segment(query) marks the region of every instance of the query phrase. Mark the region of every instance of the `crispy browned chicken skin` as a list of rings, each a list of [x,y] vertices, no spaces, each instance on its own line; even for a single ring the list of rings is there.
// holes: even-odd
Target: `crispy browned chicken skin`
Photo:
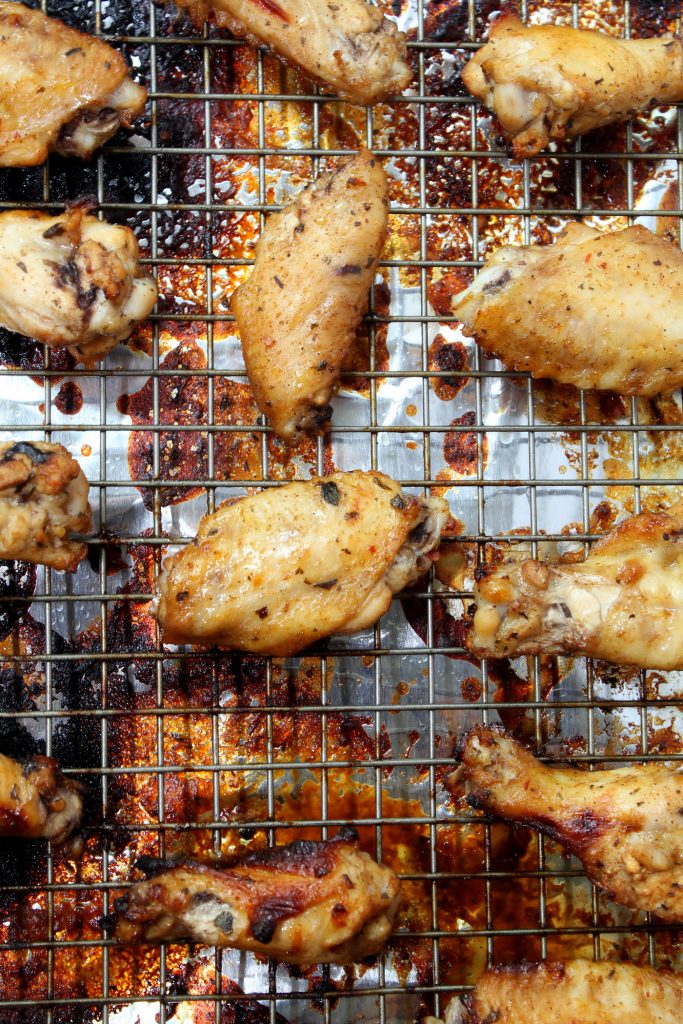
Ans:
[[[0,558],[44,564],[56,569],[74,571],[86,554],[86,544],[70,538],[72,533],[88,533],[92,524],[91,511],[88,501],[89,484],[78,463],[62,445],[49,443],[20,441],[10,444],[0,444]]]
[[[552,245],[504,246],[495,252],[469,288],[455,296],[450,309],[484,350],[501,359],[507,368],[583,388],[611,389],[622,394],[651,395],[675,390],[683,385],[683,254],[676,244],[639,226],[607,234],[575,222]]]
[[[27,166],[42,163],[52,149],[66,156],[88,157],[123,125],[128,125],[144,110],[147,92],[129,77],[127,65],[120,54],[102,41],[68,27],[58,20],[20,4],[4,0],[0,5],[0,166]]]
[[[497,20],[491,28],[488,41],[464,68],[462,76],[467,89],[495,113],[518,158],[536,154],[551,140],[569,139],[598,127],[627,119],[635,113],[658,103],[670,103],[683,99],[683,50],[680,38],[669,36],[657,39],[617,39],[601,33],[562,26],[547,25],[526,27],[514,13],[508,13]]]
[[[31,839],[42,838],[60,842],[66,839],[80,823],[82,812],[82,802],[78,786],[63,775],[53,758],[38,756],[26,764],[21,764],[4,755],[0,755],[0,835]]]
[[[92,363],[129,336],[138,322],[144,320],[153,308],[157,294],[156,283],[139,266],[137,240],[130,228],[101,221],[77,208],[56,218],[36,211],[8,211],[0,215],[0,323],[12,330],[45,343],[54,348],[67,347],[81,362]]]
[[[344,359],[352,345],[361,320],[368,307],[369,294],[385,238],[388,215],[388,183],[381,162],[365,149],[335,170],[323,174],[299,194],[290,206],[270,216],[256,248],[256,262],[251,276],[232,296],[232,308],[237,319],[248,376],[259,408],[267,416],[275,432],[289,441],[302,431],[327,429],[331,412],[329,402],[337,386]]]
[[[247,40],[253,46],[264,46],[288,63],[300,67],[307,75],[350,103],[370,105],[403,91],[411,81],[412,73],[406,61],[406,38],[376,6],[363,0],[219,0],[175,0],[177,5],[188,8],[195,21],[201,24],[211,11],[217,25]]]
[[[582,861],[589,877],[615,901],[631,908],[653,912],[665,920],[683,922],[683,772],[658,764],[636,765],[611,770],[591,771],[544,765],[513,738],[496,729],[480,726],[467,733],[459,749],[460,767],[446,782],[453,789],[465,783],[468,803],[510,822],[531,826],[552,837]]]
[[[525,963],[494,967],[483,974],[472,993],[450,1003],[444,1024],[576,1024],[680,1024],[683,995],[683,980],[670,972],[609,961],[595,962],[578,959],[566,962]]]
[[[201,520],[196,541],[165,561],[159,583],[158,616],[165,643],[217,644],[228,648],[280,655],[292,654],[333,633],[353,633],[368,627],[387,611],[393,595],[427,571],[449,509],[443,498],[420,499],[404,494],[399,484],[381,473],[353,471],[270,489],[226,504]]]
[[[380,952],[389,938],[399,901],[400,885],[396,875],[360,850],[354,829],[344,829],[330,842],[300,841],[251,854],[231,869],[222,870],[191,863],[149,865],[154,872],[150,879],[136,884],[116,902],[115,936],[125,943],[174,941],[179,939],[251,951],[292,963],[349,963]]]
[[[585,560],[567,559],[549,562],[528,559],[481,566],[474,592],[476,607],[469,647],[482,657],[510,657],[535,653],[586,655],[619,664],[666,670],[683,667],[683,513],[678,509],[667,512],[645,513],[627,519],[599,540]]]

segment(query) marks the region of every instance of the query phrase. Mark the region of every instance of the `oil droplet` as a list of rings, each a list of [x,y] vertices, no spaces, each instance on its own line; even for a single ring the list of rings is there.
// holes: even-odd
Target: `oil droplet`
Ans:
[[[410,450],[416,450],[417,448],[417,443],[411,440],[406,442],[406,447]]]
[[[406,408],[407,415],[412,417],[417,415],[417,407],[413,404],[409,404]]]
[[[92,453],[92,447],[88,444],[83,444],[81,447],[81,453],[83,457],[89,457]]]

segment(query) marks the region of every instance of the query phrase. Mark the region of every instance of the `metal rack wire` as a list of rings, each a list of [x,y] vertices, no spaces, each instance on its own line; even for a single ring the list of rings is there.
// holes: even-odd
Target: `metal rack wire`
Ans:
[[[246,381],[219,291],[251,262],[249,246],[221,234],[220,218],[262,217],[279,205],[272,182],[295,166],[301,179],[350,147],[328,124],[339,116],[393,168],[395,190],[393,246],[382,266],[393,295],[388,314],[371,308],[369,368],[346,371],[345,386],[367,381],[361,424],[344,405],[335,417],[330,450],[339,464],[391,470],[396,463],[408,488],[447,488],[461,543],[478,556],[492,535],[508,543],[566,541],[565,524],[576,522],[571,538],[587,542],[601,529],[595,508],[606,498],[622,510],[674,499],[680,480],[678,403],[659,421],[634,400],[609,416],[580,394],[570,418],[549,418],[537,387],[469,350],[470,365],[454,371],[429,364],[433,336],[448,317],[433,311],[431,290],[441,273],[476,270],[485,251],[510,234],[527,243],[545,226],[576,217],[674,219],[683,236],[683,120],[680,110],[643,145],[640,125],[520,165],[509,193],[491,198],[486,173],[512,166],[484,113],[454,82],[459,60],[481,43],[493,5],[476,0],[418,1],[412,12],[415,88],[382,113],[350,114],[264,57],[206,28],[199,34],[152,0],[41,1],[42,9],[121,47],[150,86],[149,120],[130,143],[113,141],[88,169],[53,159],[35,172],[0,172],[0,207],[56,208],[90,190],[103,216],[135,225],[147,264],[161,277],[189,267],[195,290],[180,309],[164,296],[152,323],[149,357],[110,355],[103,368],[72,371],[42,352],[42,423],[13,395],[28,370],[4,358],[0,386],[8,410],[2,436],[28,432],[81,448],[101,532],[91,539],[92,563],[67,584],[55,573],[40,575],[33,593],[0,593],[0,610],[32,602],[10,625],[1,648],[0,736],[20,745],[35,740],[87,784],[92,795],[84,860],[51,850],[24,859],[11,848],[0,872],[0,1020],[39,1022],[245,1019],[235,1008],[264,1020],[410,1019],[467,988],[488,961],[588,951],[598,957],[621,953],[656,964],[677,962],[677,934],[642,915],[623,914],[584,882],[581,870],[541,836],[520,853],[511,837],[445,799],[442,784],[455,736],[474,721],[508,716],[551,754],[580,732],[572,756],[590,765],[632,759],[670,759],[681,751],[676,679],[562,664],[548,683],[549,665],[537,663],[510,688],[486,663],[480,669],[464,660],[458,633],[446,629],[469,588],[431,581],[370,632],[290,664],[160,650],[145,610],[165,544],[190,536],[184,504],[165,504],[168,487],[195,495],[187,506],[199,514],[246,485],[276,486],[280,479],[263,420],[224,422],[216,413],[221,380]],[[251,841],[280,842],[304,828],[328,835],[350,819],[369,828],[377,856],[396,862],[423,915],[403,914],[398,945],[367,974],[291,977],[286,970],[204,953],[189,963],[176,949],[126,961],[96,924],[125,885],[135,852],[232,852]],[[681,4],[597,0],[521,1],[519,13],[636,34],[681,28]],[[207,395],[201,422],[164,420],[164,381],[183,382],[203,379]],[[217,473],[217,443],[246,433],[255,437],[261,471],[231,478]],[[168,477],[161,446],[198,431],[206,437],[206,471]],[[229,162],[253,161],[256,192],[220,198],[215,181]],[[114,411],[115,397],[151,379],[150,417],[136,425]],[[251,145],[216,144],[215,123],[246,108],[255,132]],[[167,365],[168,337],[188,342],[194,329],[206,359],[201,369]],[[273,136],[267,124],[271,108],[304,110],[302,138]],[[126,442],[137,433],[151,444],[150,470],[137,479],[123,463]],[[648,201],[639,164],[651,180],[665,163],[675,166],[666,209]],[[54,400],[65,372],[86,394],[82,413],[62,416]],[[441,471],[445,436],[470,447],[469,469]],[[454,255],[433,228],[445,220],[469,239]],[[444,116],[460,123],[459,146],[441,144],[434,124]],[[436,403],[433,381],[469,382],[452,401]],[[618,200],[586,171],[607,177],[617,165],[624,189]],[[169,224],[183,240],[188,223],[198,227],[186,252],[163,241]],[[328,454],[321,440],[299,472],[324,471]],[[567,192],[542,192],[537,174],[547,167]],[[605,469],[607,434],[622,439],[616,464]],[[396,146],[391,119],[409,122],[405,144]],[[380,360],[379,334],[389,329],[390,366]],[[223,89],[217,67],[228,55],[229,83],[249,86]],[[469,201],[458,203],[454,175],[468,183]],[[400,845],[419,847],[420,857],[399,861]],[[116,552],[121,544],[134,555],[123,570]],[[307,788],[308,804],[282,796]],[[460,913],[447,901],[450,890],[463,900]],[[364,800],[339,799],[356,785]]]

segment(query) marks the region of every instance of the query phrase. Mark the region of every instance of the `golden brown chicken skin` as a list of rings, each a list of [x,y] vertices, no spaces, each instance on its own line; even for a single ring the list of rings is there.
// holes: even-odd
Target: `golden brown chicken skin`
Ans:
[[[385,237],[388,217],[388,183],[381,162],[365,149],[334,171],[323,174],[299,194],[293,203],[269,218],[257,246],[254,270],[248,280],[233,294],[232,305],[239,329],[246,367],[257,404],[279,436],[292,441],[303,431],[325,431],[331,414],[329,402],[337,386],[343,363],[365,312]]]
[[[359,849],[354,829],[345,829],[328,842],[300,841],[251,854],[233,868],[222,870],[192,863],[144,865],[155,871],[150,879],[136,884],[116,902],[115,937],[126,943],[175,941],[183,939],[208,945],[246,950],[295,964],[324,963],[346,964],[378,953],[390,937],[400,897],[400,882],[391,870],[377,863]]]
[[[53,149],[63,155],[87,158],[123,125],[128,126],[144,109],[147,92],[129,77],[127,65],[120,54],[102,41],[68,27],[58,20],[20,4],[5,0],[0,5],[0,166],[28,166],[42,163]]]
[[[352,633],[372,626],[389,607],[393,595],[427,571],[449,509],[443,498],[420,499],[404,494],[399,484],[381,473],[355,471],[269,489],[224,505],[201,521],[196,540],[165,561],[159,583],[158,617],[165,643],[216,644],[227,648],[280,655],[292,654],[333,633]]]
[[[678,37],[622,40],[597,32],[550,25],[526,27],[515,14],[509,13],[497,19],[490,31],[488,43],[478,51],[463,70],[462,77],[467,89],[495,113],[518,159],[536,154],[551,140],[571,139],[592,129],[623,120],[658,103],[672,103],[683,99],[683,45]]]
[[[22,764],[4,755],[0,755],[0,835],[17,838],[35,839],[42,838],[62,843],[80,823],[82,814],[82,801],[78,785],[63,776],[53,758],[39,756],[26,764]]]
[[[640,226],[605,234],[580,224],[571,224],[553,246],[505,246],[495,252],[469,288],[455,296],[450,309],[485,351],[501,359],[507,368],[583,388],[611,389],[625,395],[652,395],[675,390],[683,384],[683,253],[676,245]]]
[[[469,648],[482,657],[511,657],[536,653],[585,655],[619,664],[666,670],[683,667],[683,514],[672,512],[644,513],[625,520],[598,541],[584,561],[512,561],[480,568],[474,592],[476,606]]]
[[[460,768],[447,779],[447,786],[453,790],[465,784],[469,804],[511,823],[529,825],[550,836],[583,862],[588,877],[617,902],[633,909],[649,911],[668,921],[683,921],[683,772],[658,764],[635,765],[612,770],[594,771],[545,766],[513,738],[496,729],[480,726],[467,733],[459,748]]]
[[[412,73],[406,61],[406,36],[375,6],[362,0],[220,0],[175,0],[177,5],[188,9],[196,22],[201,24],[210,13],[217,25],[246,40],[253,46],[265,47],[289,64],[300,67],[309,77],[348,102],[360,105],[371,105],[403,91],[411,81]]]
[[[75,357],[86,363],[93,363],[131,334],[136,324],[148,316],[156,302],[157,289],[153,279],[144,273],[138,262],[138,245],[134,234],[128,227],[108,224],[77,208],[56,218],[36,211],[8,211],[0,215],[0,323],[9,329],[47,344],[56,349],[67,347]]]
[[[38,563],[60,570],[74,571],[87,552],[85,543],[71,538],[72,533],[87,533],[91,529],[92,519],[88,498],[89,485],[78,463],[62,445],[49,443],[20,441],[0,446],[0,558]]]
[[[609,961],[594,962],[578,959],[564,962],[524,963],[493,967],[482,975],[472,993],[450,1003],[445,1024],[566,1024],[680,1024],[683,995],[683,979],[670,972]]]

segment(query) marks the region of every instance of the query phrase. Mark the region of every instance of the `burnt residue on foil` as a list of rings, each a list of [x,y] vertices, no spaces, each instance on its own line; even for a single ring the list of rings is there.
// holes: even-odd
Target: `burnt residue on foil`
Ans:
[[[214,457],[213,480],[260,480],[266,471],[274,479],[293,479],[298,469],[314,474],[317,463],[316,438],[306,438],[289,447],[272,435],[267,436],[267,464],[264,468],[260,433],[248,429],[256,425],[259,413],[249,386],[216,374],[212,383],[202,371],[207,369],[206,355],[197,343],[187,341],[178,346],[165,357],[160,367],[165,373],[159,380],[159,423],[168,425],[169,429],[159,434],[159,475],[154,474],[155,433],[141,429],[131,430],[128,452],[130,477],[136,481],[159,479],[166,482],[158,497],[162,506],[176,504],[202,494],[203,486],[174,486],[175,481],[190,482],[208,479],[209,461],[208,431],[200,429],[209,423],[209,400],[212,395],[214,423],[219,429],[213,432]],[[143,428],[152,421],[154,404],[154,381],[151,377],[139,392],[121,395],[117,404],[120,412],[129,416],[135,426]],[[140,489],[146,509],[154,509],[155,490],[142,485]],[[332,472],[331,450],[326,445],[325,472]],[[192,374],[177,376],[165,374],[176,369],[197,371]],[[174,426],[196,426],[198,430],[173,430]],[[243,430],[228,429],[242,426]]]

